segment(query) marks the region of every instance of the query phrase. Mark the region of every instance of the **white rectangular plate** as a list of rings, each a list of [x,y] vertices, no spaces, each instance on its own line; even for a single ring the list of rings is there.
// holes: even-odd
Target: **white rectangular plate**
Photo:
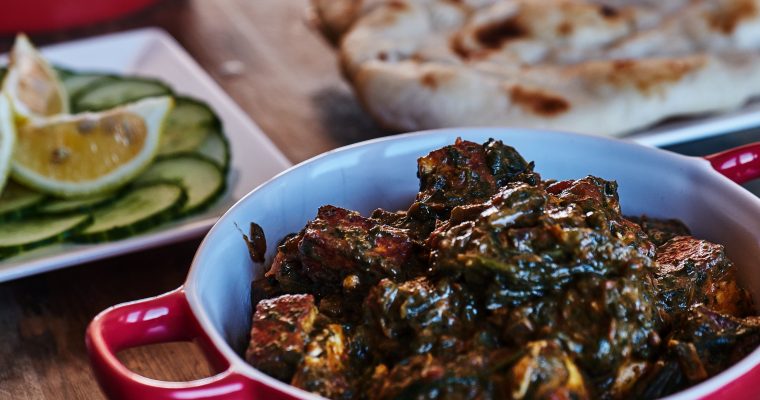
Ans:
[[[170,84],[178,94],[188,95],[205,101],[216,111],[222,121],[225,133],[230,141],[231,162],[226,195],[211,208],[202,214],[163,225],[145,233],[128,239],[95,245],[57,244],[27,252],[0,262],[0,282],[64,267],[127,253],[199,236],[205,233],[230,206],[251,190],[291,164],[262,132],[234,102],[166,32],[156,29],[143,29],[103,36],[46,47],[41,51],[54,64],[76,70],[110,72],[120,74],[133,74],[157,78]]]
[[[644,131],[638,132],[624,138],[646,145],[661,147],[740,131],[752,128],[760,127],[760,100],[756,100],[736,110],[702,116],[688,117],[662,123]]]

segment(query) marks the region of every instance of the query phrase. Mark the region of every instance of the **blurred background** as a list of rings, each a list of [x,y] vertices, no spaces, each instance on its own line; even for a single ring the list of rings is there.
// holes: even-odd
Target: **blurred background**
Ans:
[[[334,48],[317,30],[308,0],[4,0],[0,21],[0,53],[8,52],[18,31],[26,31],[36,45],[40,46],[144,27],[156,27],[166,30],[257,124],[291,162],[296,163],[337,147],[394,133],[379,127],[362,109],[340,72]],[[103,398],[89,369],[83,337],[87,324],[99,311],[118,303],[157,295],[178,287],[184,280],[200,239],[171,245],[0,284],[0,399],[73,398]],[[149,346],[130,350],[119,354],[128,367],[146,376],[170,380],[188,380],[210,375],[211,371],[192,343]],[[704,155],[760,139],[760,130],[753,129],[670,146],[670,150],[690,155]],[[760,182],[749,189],[760,194]]]

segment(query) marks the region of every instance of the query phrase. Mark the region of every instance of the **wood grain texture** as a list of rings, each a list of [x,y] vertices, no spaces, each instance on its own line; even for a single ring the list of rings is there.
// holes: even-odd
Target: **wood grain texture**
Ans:
[[[6,283],[0,285],[0,380],[0,398],[25,399],[53,398],[62,399],[96,399],[102,396],[90,371],[83,339],[87,324],[100,311],[114,304],[160,294],[181,285],[199,240],[189,242],[84,265]],[[140,372],[149,371],[148,375],[158,378],[174,377],[166,373],[166,360],[173,360],[173,365],[184,372],[173,376],[196,376],[202,362],[197,351],[180,352],[170,347],[166,349],[135,349],[121,356],[129,366],[141,365]]]
[[[388,134],[375,125],[356,102],[349,87],[341,78],[332,48],[309,23],[308,0],[165,0],[161,4],[121,20],[63,32],[30,35],[33,41],[41,45],[146,26],[158,26],[168,31],[262,128],[291,161],[299,162],[332,148]],[[156,295],[178,287],[183,282],[198,240],[183,243],[0,284],[0,399],[99,399],[103,397],[90,371],[84,344],[84,332],[89,321],[100,311],[114,304]],[[168,380],[188,380],[210,375],[211,371],[193,345],[172,343],[123,351],[119,356],[128,367],[146,376]],[[0,37],[0,53],[10,49],[13,37]]]
[[[333,148],[382,135],[383,133],[360,108],[349,88],[340,75],[332,47],[308,24],[308,1],[256,0],[244,7],[227,7],[233,1],[195,1],[179,18],[182,23],[170,28],[171,32],[251,116],[293,162],[298,162]],[[225,72],[225,63],[240,62],[244,69],[238,75]],[[228,21],[223,26],[217,21]]]

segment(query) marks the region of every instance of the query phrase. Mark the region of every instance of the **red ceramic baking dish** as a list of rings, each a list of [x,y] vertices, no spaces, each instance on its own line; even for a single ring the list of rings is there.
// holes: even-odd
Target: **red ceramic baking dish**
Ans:
[[[170,399],[316,399],[321,398],[266,376],[246,363],[240,356],[247,343],[251,317],[250,282],[264,273],[264,266],[252,264],[238,227],[247,227],[252,220],[261,225],[270,241],[267,258],[272,258],[276,241],[288,233],[298,231],[326,203],[367,213],[378,207],[393,210],[409,205],[417,190],[416,159],[437,148],[453,143],[457,137],[481,143],[492,137],[505,141],[536,163],[536,169],[544,178],[569,179],[591,174],[618,181],[623,211],[627,214],[679,218],[689,225],[696,236],[723,244],[738,268],[741,282],[758,298],[760,283],[760,199],[735,183],[760,177],[760,144],[753,144],[702,159],[680,155],[619,140],[566,133],[492,128],[438,130],[379,139],[338,149],[292,167],[251,192],[227,212],[208,233],[197,252],[186,282],[181,288],[161,296],[119,305],[105,310],[90,323],[86,339],[93,369],[104,392],[111,398]],[[194,340],[202,347],[218,375],[191,382],[162,382],[139,376],[120,363],[115,354],[124,349],[149,343]],[[669,398],[673,399],[722,399],[759,398],[760,350],[756,350],[740,362],[715,377]]]
[[[104,21],[132,13],[142,9],[158,1],[159,0],[10,0],[2,2],[3,10],[0,14],[0,33],[13,34],[17,32],[31,32],[50,31],[81,26]]]

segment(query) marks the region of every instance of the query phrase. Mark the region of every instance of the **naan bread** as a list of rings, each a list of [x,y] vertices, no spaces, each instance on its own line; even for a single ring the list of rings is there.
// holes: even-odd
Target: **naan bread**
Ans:
[[[470,125],[504,125],[618,135],[648,126],[667,117],[730,110],[760,94],[760,0],[384,0],[313,0],[319,10],[331,3],[334,13],[322,21],[343,34],[340,50],[342,68],[369,112],[385,126],[399,131]]]

